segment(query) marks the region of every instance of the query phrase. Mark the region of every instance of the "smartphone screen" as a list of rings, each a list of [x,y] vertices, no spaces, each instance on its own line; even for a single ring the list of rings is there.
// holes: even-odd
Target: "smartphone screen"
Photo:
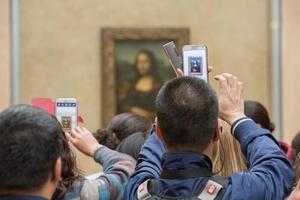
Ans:
[[[179,53],[177,48],[176,47],[175,43],[172,41],[164,45],[163,46],[164,51],[167,56],[168,57],[171,64],[176,74],[177,74],[177,68],[181,69],[182,71],[182,67],[183,61],[182,63],[182,58]]]
[[[183,48],[183,67],[184,75],[189,76],[200,78],[208,82],[208,72],[207,68],[208,68],[207,54],[207,50],[206,46],[202,45],[185,45]]]
[[[76,128],[77,124],[77,100],[74,98],[58,98],[56,102],[56,117],[61,124],[64,131],[69,131],[72,129]]]

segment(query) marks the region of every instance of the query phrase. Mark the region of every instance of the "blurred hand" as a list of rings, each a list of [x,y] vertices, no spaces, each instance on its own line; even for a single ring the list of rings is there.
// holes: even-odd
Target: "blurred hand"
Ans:
[[[95,152],[97,148],[99,145],[98,141],[95,138],[91,132],[90,132],[85,128],[78,127],[74,129],[73,128],[70,132],[66,132],[65,134],[68,140],[80,151],[85,154],[89,156],[94,157]]]
[[[285,198],[285,200],[300,200],[300,192],[298,188],[296,187],[297,188],[293,190],[289,197]]]
[[[183,71],[179,68],[176,69],[176,73],[177,79],[179,77],[183,77],[184,75]]]
[[[178,69],[177,67],[176,72],[177,77],[183,77],[184,75],[183,71],[179,68]],[[208,73],[212,72],[213,71],[213,67],[212,66],[208,66]]]
[[[225,73],[220,75],[215,76],[215,81],[216,79],[219,83],[220,88],[219,99],[219,112],[220,118],[226,121],[230,124],[232,125],[236,120],[242,117],[245,117],[244,110],[244,101],[242,87],[242,83],[234,76],[231,74]]]

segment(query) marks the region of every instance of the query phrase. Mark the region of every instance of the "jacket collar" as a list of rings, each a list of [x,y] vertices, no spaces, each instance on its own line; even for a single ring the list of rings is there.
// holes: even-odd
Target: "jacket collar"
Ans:
[[[163,154],[162,163],[162,168],[165,170],[179,170],[186,169],[203,167],[212,170],[212,163],[208,156],[205,155],[200,153],[190,152],[178,152],[176,153],[165,153]]]

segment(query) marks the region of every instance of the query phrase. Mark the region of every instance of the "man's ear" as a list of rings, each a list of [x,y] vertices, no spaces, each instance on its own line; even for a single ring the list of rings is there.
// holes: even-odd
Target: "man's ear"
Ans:
[[[55,166],[54,164],[53,177],[53,181],[57,182],[57,183],[61,181],[62,179],[62,164],[60,156],[56,161]]]
[[[214,137],[213,140],[215,142],[219,140],[222,132],[221,121],[219,118],[217,121]]]
[[[156,125],[156,134],[159,139],[163,141],[163,137],[161,131],[159,123],[156,117],[155,121]]]

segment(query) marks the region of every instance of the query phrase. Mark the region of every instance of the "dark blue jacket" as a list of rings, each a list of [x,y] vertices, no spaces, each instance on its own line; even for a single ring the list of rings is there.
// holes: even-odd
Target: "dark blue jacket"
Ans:
[[[281,200],[290,193],[294,180],[295,175],[292,167],[286,156],[280,149],[275,140],[268,130],[262,129],[257,127],[256,123],[248,118],[237,120],[232,126],[232,132],[241,145],[242,152],[246,157],[248,162],[249,172],[245,173],[234,173],[229,178],[229,184],[223,198],[225,200],[237,199],[258,200]],[[158,179],[160,186],[160,194],[167,196],[179,197],[189,196],[197,190],[197,186],[203,177],[182,180],[160,179],[160,173],[162,169],[186,169],[196,167],[203,167],[212,168],[212,164],[209,158],[203,154],[187,152],[177,153],[165,153],[165,149],[162,143],[153,132],[144,145],[140,153],[135,173],[132,176],[127,185],[126,198],[132,200],[137,198],[137,190],[138,186],[148,179]]]
[[[3,200],[48,200],[45,198],[37,196],[25,195],[8,195],[6,196],[0,196],[0,199]]]

